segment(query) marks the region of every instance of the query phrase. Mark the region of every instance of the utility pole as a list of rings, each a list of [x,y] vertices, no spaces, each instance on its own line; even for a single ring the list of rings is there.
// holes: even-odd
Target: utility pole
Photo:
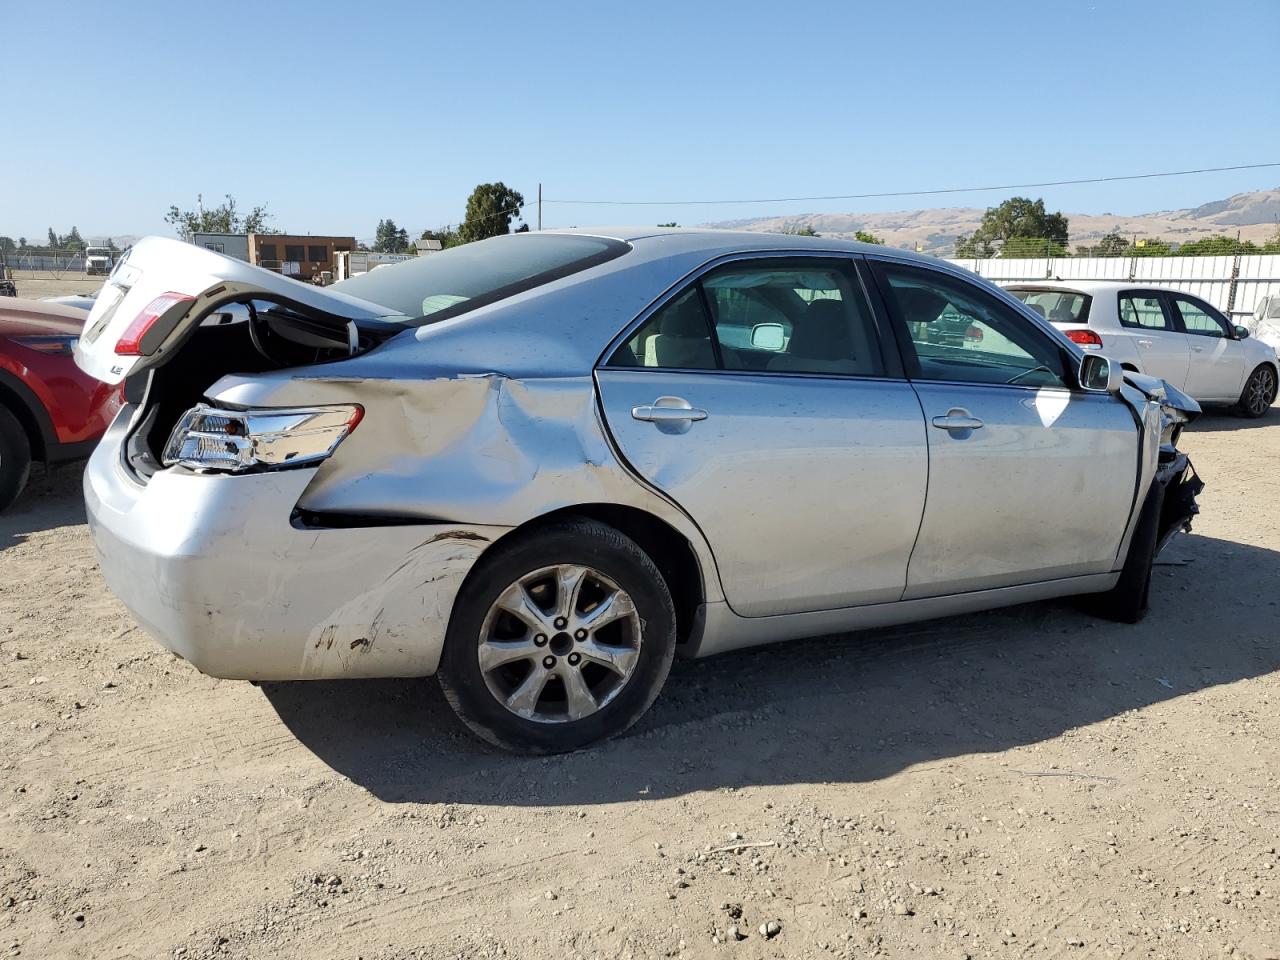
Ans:
[[[539,232],[542,230],[542,185],[540,182],[538,186],[537,213],[537,228]]]

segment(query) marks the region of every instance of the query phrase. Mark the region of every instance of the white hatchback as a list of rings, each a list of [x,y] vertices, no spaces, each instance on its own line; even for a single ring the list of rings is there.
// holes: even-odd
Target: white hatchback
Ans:
[[[1275,400],[1280,371],[1275,348],[1249,335],[1247,328],[1233,325],[1221,312],[1195,296],[1175,290],[1149,288],[1133,283],[1106,281],[1048,281],[1008,285],[1007,290],[1085,349],[1103,352],[1126,368],[1166,380],[1204,404],[1230,404],[1246,417],[1261,417]]]

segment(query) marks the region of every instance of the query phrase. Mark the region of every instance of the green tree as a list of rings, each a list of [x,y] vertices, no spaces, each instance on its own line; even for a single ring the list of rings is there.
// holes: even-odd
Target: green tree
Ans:
[[[398,227],[392,219],[388,218],[378,222],[373,250],[379,252],[396,254],[403,253],[408,249],[409,242],[407,231]]]
[[[58,249],[60,246],[60,240],[57,233],[50,227],[47,232],[48,246],[53,249]]]
[[[1278,225],[1275,231],[1269,238],[1263,242],[1259,252],[1266,254],[1280,254],[1280,225]],[[25,240],[20,240],[20,244],[25,244]]]
[[[855,231],[854,238],[858,241],[865,243],[876,245],[884,245],[885,241],[881,238],[869,232],[860,229]]]
[[[1173,251],[1169,243],[1160,239],[1144,238],[1139,238],[1123,252],[1123,256],[1140,257],[1159,257],[1171,255]]]
[[[783,233],[789,235],[807,237],[818,237],[821,235],[815,231],[811,225],[807,224],[797,227],[792,227],[784,228]]]
[[[680,225],[676,222],[672,221],[672,222],[658,224],[657,227],[662,228],[675,228]]]
[[[167,223],[171,224],[182,239],[190,240],[192,234],[200,232],[238,234],[245,233],[269,234],[279,232],[268,225],[267,221],[272,217],[265,204],[253,207],[248,214],[241,214],[237,209],[237,201],[230,194],[225,195],[224,202],[216,207],[205,209],[201,195],[197,195],[197,210],[181,210],[173,204],[164,218]]]
[[[1105,257],[1123,256],[1129,246],[1129,242],[1117,232],[1113,231],[1102,236],[1095,248],[1095,255]]]
[[[1061,212],[1047,213],[1043,199],[1032,200],[1021,197],[1013,197],[997,206],[987,209],[977,230],[969,235],[962,235],[956,239],[956,257],[991,257],[998,251],[1001,257],[1037,257],[1066,255],[1069,236],[1069,221]]]
[[[442,249],[447,249],[451,247],[459,245],[463,242],[459,237],[457,229],[449,226],[439,228],[424,230],[419,239],[436,239],[440,241]]]
[[[70,233],[61,238],[61,246],[66,249],[71,250],[83,250],[87,245],[86,241],[80,235],[77,227],[73,225]]]
[[[1251,241],[1242,241],[1226,235],[1220,234],[1191,241],[1181,244],[1173,254],[1179,256],[1203,256],[1245,254],[1260,252],[1258,246]]]
[[[466,243],[510,233],[510,226],[513,218],[519,218],[520,210],[524,204],[524,197],[501,182],[480,184],[474,189],[467,201],[464,219],[457,232],[461,242]]]
[[[26,249],[28,244],[27,238],[21,236],[18,241],[18,246],[20,250]]]
[[[9,254],[16,252],[18,246],[11,237],[5,236],[0,236],[0,253]]]

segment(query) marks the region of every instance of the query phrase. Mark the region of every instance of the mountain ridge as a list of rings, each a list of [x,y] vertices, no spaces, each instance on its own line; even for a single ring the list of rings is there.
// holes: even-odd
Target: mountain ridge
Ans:
[[[1260,243],[1274,235],[1280,222],[1280,187],[1246,192],[1187,208],[1134,215],[1065,213],[1070,225],[1069,247],[1073,250],[1077,244],[1094,244],[1107,233],[1117,232],[1129,239],[1137,237],[1181,243],[1223,233]],[[808,226],[824,236],[850,238],[860,229],[883,238],[888,245],[944,256],[952,255],[956,237],[978,229],[985,207],[949,207],[869,213],[814,213],[767,217],[743,218],[706,224],[711,227],[766,232],[793,232]]]

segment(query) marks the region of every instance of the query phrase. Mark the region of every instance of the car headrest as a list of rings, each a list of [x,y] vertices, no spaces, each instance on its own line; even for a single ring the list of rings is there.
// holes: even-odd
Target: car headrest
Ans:
[[[659,333],[669,336],[692,338],[708,338],[709,332],[702,306],[696,293],[673,302],[666,308],[659,325]]]
[[[853,343],[845,304],[841,301],[829,299],[819,299],[810,303],[804,314],[795,324],[788,347],[788,353],[799,357],[832,360],[853,358]]]

